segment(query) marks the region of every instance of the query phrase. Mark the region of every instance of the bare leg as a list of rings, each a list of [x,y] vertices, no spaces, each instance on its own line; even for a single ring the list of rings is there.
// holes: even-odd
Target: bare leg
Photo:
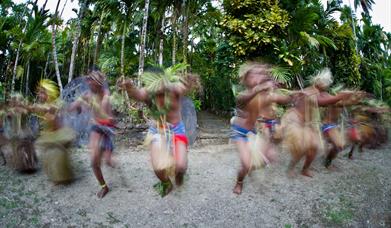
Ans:
[[[316,155],[316,149],[312,149],[310,150],[309,150],[306,156],[306,158],[301,174],[305,176],[312,177],[314,176],[310,173],[309,169],[312,162],[315,159]]]
[[[348,155],[348,157],[349,159],[353,159],[353,154],[355,147],[355,145],[354,142]]]
[[[236,184],[233,191],[236,194],[241,194],[243,186],[243,181],[245,177],[249,172],[251,168],[250,165],[251,165],[250,150],[249,152],[250,149],[247,142],[243,141],[237,141],[236,144],[239,151],[240,158],[241,162],[241,167],[238,173],[237,180]]]
[[[332,146],[331,150],[329,152],[325,161],[325,167],[329,169],[333,166],[331,166],[332,161],[336,158],[338,153],[342,150],[344,146],[344,142],[341,140],[341,136],[340,132],[337,128],[333,128],[326,133],[326,136],[330,142],[331,142]]]
[[[175,159],[176,163],[175,174],[175,181],[178,186],[182,185],[183,183],[183,179],[185,172],[186,174],[187,166],[187,149],[185,144],[181,142],[177,142],[176,144]]]
[[[289,164],[288,169],[288,176],[290,177],[294,177],[295,175],[294,169],[298,162],[300,161],[301,157],[293,157],[292,155],[292,158]]]
[[[112,155],[112,151],[107,150],[105,151],[104,151],[103,155],[106,165],[110,166],[111,168],[115,168],[115,162]]]
[[[333,145],[333,146],[330,150],[326,158],[325,163],[325,167],[329,169],[330,167],[331,169],[331,165],[333,158],[334,160],[337,155],[337,151],[338,152],[337,148]]]
[[[99,143],[101,135],[99,133],[92,131],[90,135],[90,141],[91,159],[91,163],[94,174],[102,188],[97,194],[98,198],[103,198],[109,191],[109,189],[103,177],[103,175],[101,169],[101,152],[99,147]]]

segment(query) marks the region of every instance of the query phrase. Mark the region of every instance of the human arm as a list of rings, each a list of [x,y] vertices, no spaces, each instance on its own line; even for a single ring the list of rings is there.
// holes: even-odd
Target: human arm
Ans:
[[[335,104],[338,102],[351,96],[353,94],[350,92],[342,92],[334,96],[329,94],[330,93],[323,92],[318,95],[317,100],[319,106],[326,106]]]
[[[146,90],[147,89],[141,88],[140,89],[134,86],[133,82],[129,79],[120,78],[117,82],[117,86],[121,89],[126,91],[129,96],[138,101],[147,102],[148,100],[148,94]]]
[[[252,100],[258,93],[265,91],[269,89],[273,86],[271,83],[265,82],[267,83],[263,83],[256,86],[251,89],[248,89],[238,94],[238,95],[236,98],[236,104],[238,108],[242,108],[246,106],[246,104]]]

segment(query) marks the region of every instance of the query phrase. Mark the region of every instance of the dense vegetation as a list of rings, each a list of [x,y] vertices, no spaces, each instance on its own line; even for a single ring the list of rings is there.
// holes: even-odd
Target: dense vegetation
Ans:
[[[239,64],[248,59],[265,59],[275,64],[274,75],[291,87],[303,86],[310,75],[325,66],[330,67],[337,82],[343,83],[348,87],[361,88],[372,93],[378,98],[391,104],[391,33],[384,32],[381,26],[372,23],[370,13],[373,0],[354,1],[354,9],[344,5],[338,0],[329,1],[325,7],[317,0],[226,0],[222,1],[202,0],[79,0],[79,8],[74,10],[79,17],[66,21],[62,21],[62,11],[67,5],[68,0],[57,0],[57,10],[52,15],[46,8],[46,3],[39,8],[36,0],[17,5],[10,0],[3,0],[0,7],[0,73],[3,98],[13,91],[19,91],[28,96],[34,96],[34,89],[37,81],[42,78],[49,78],[57,81],[61,88],[73,78],[85,74],[91,66],[98,65],[107,75],[112,84],[120,76],[136,77],[149,67],[160,65],[166,67],[179,63],[189,64],[188,70],[200,74],[204,88],[202,94],[193,97],[202,108],[217,111],[229,111],[233,104],[232,84],[237,82],[236,71]],[[358,20],[355,13],[358,7],[363,9],[362,20]],[[340,15],[339,20],[333,15]]]

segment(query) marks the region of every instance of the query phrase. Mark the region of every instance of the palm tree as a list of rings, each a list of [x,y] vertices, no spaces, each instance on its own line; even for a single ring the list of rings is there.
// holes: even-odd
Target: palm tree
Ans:
[[[149,5],[150,1],[149,0],[145,0],[144,15],[143,19],[143,23],[141,32],[140,49],[139,63],[138,74],[138,82],[140,86],[141,84],[140,77],[143,73],[144,67],[145,49],[146,37],[147,30],[147,26],[149,10]]]
[[[369,11],[372,10],[372,4],[376,3],[373,1],[375,0],[354,0],[354,7],[357,12],[357,10],[358,7],[361,7],[365,13],[365,14],[369,14]],[[351,0],[349,0],[349,4],[351,4],[350,1]]]
[[[186,3],[186,0],[183,0],[182,5],[182,11],[183,21],[182,25],[183,43],[183,60],[182,62],[186,64],[187,62],[187,58],[188,34],[188,28],[189,24],[188,23],[188,19],[189,3]]]
[[[68,78],[68,82],[70,82],[72,80],[73,76],[75,63],[77,50],[81,32],[81,21],[83,17],[84,11],[86,10],[87,6],[87,0],[82,0],[80,3],[79,1],[80,7],[77,24],[76,28],[76,32],[73,41],[72,51],[70,63]]]
[[[51,27],[52,29],[52,47],[53,59],[55,67],[55,71],[59,88],[60,89],[60,93],[62,93],[63,86],[61,81],[61,77],[59,69],[58,58],[57,54],[56,41],[56,26],[58,18],[57,16],[58,12],[58,8],[61,1],[62,0],[58,0],[54,15],[52,17]]]
[[[47,45],[50,44],[50,40],[46,40],[47,36],[45,36],[47,33],[45,22],[49,17],[47,13],[48,11],[43,8],[39,11],[37,5],[33,5],[32,10],[33,15],[30,15],[27,22],[28,26],[26,30],[24,40],[25,44],[23,48],[23,53],[22,57],[25,59],[27,67],[25,89],[25,94],[28,95],[29,89],[30,69],[30,65],[32,60],[38,61],[39,60],[45,59],[45,54]]]
[[[22,46],[23,39],[21,36],[17,50],[14,66],[13,70],[13,74],[11,86],[11,93],[13,93],[15,88],[15,83],[17,72],[17,68],[20,55],[20,53]],[[26,5],[23,12],[22,17],[25,15],[27,8],[28,10],[27,5]],[[27,21],[22,31],[21,31],[22,33],[26,30],[27,26]]]

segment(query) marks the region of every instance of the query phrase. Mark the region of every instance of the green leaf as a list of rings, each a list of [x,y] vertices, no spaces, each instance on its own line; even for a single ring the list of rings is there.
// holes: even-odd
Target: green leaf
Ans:
[[[271,74],[274,79],[275,80],[281,83],[286,84],[289,86],[291,85],[290,83],[292,75],[289,68],[278,66],[273,66],[271,70]]]

